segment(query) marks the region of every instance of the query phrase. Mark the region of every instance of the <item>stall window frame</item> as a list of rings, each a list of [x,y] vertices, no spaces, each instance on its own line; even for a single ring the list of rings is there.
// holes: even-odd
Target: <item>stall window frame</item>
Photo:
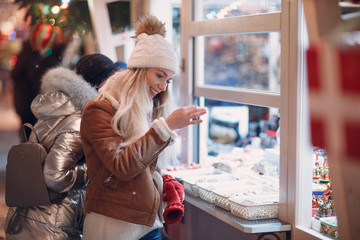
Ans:
[[[194,21],[199,1],[189,0],[183,0],[181,8],[181,62],[180,105],[184,106],[191,104],[200,97],[207,97],[220,100],[229,101],[268,107],[275,107],[280,109],[281,117],[280,126],[281,130],[280,163],[280,195],[279,220],[292,224],[292,239],[322,239],[321,235],[311,230],[311,200],[311,175],[311,171],[306,170],[311,166],[311,161],[302,161],[310,156],[304,149],[308,149],[309,137],[307,121],[308,114],[306,89],[305,48],[304,36],[306,32],[302,5],[302,1],[298,0],[293,1],[287,0],[281,0],[281,11],[277,12],[203,21]],[[276,31],[280,32],[281,45],[280,66],[280,93],[275,93],[245,89],[239,89],[217,86],[201,85],[196,82],[197,76],[196,68],[197,64],[197,54],[201,54],[196,46],[195,37],[209,35],[265,32]],[[180,131],[181,140],[181,163],[190,163],[196,161],[194,157],[198,151],[198,139],[191,126]]]

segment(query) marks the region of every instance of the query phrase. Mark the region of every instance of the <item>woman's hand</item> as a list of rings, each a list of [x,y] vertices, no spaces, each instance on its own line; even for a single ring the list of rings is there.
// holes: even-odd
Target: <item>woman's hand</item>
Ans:
[[[205,108],[201,108],[195,105],[193,105],[189,106],[181,107],[172,112],[165,120],[170,129],[173,130],[179,129],[187,126],[193,124],[198,124],[202,122],[202,120],[197,118],[206,113],[206,109]]]

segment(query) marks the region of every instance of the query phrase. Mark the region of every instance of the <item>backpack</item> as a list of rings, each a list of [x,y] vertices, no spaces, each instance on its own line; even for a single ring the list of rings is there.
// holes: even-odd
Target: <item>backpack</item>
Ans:
[[[35,131],[34,127],[28,123],[24,123],[21,129],[22,142],[11,147],[8,154],[6,169],[5,190],[5,201],[7,206],[12,207],[25,207],[50,205],[59,202],[65,197],[67,193],[57,193],[47,188],[43,173],[43,165],[48,153],[45,148],[39,140],[39,138]],[[38,142],[29,142],[25,132],[25,127],[29,127],[35,135]],[[46,133],[43,139],[47,137],[54,127]]]

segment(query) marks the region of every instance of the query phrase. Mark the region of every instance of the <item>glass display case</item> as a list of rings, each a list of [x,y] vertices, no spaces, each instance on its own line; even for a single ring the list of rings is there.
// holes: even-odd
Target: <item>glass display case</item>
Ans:
[[[287,2],[275,1],[188,1],[182,1],[181,24],[181,68],[180,105],[196,104],[208,110],[206,116],[202,116],[203,123],[198,126],[192,126],[180,131],[181,145],[180,166],[168,170],[183,183],[187,194],[185,202],[215,216],[222,221],[230,224],[240,230],[252,233],[262,233],[257,224],[263,225],[264,231],[285,232],[290,230],[287,200],[287,186],[288,142],[289,134],[287,130],[290,126],[288,85],[289,79],[288,66],[289,42],[288,22],[283,20],[288,13]],[[197,218],[193,212],[185,214],[185,224]],[[195,223],[188,232],[197,232]]]

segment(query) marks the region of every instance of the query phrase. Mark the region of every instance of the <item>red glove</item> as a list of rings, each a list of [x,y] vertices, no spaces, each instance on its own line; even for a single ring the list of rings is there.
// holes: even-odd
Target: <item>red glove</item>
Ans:
[[[166,183],[171,183],[175,188],[180,199],[180,202],[183,202],[184,190],[184,186],[180,183],[174,178],[170,175],[164,175],[162,176],[164,185],[164,187]],[[168,199],[166,191],[164,191],[163,197],[163,201],[168,201]]]
[[[164,184],[164,190],[167,196],[168,202],[164,212],[163,215],[165,223],[170,224],[174,224],[180,221],[181,219],[184,215],[184,206],[180,201],[180,199],[176,190],[174,186],[171,182],[168,182]]]

